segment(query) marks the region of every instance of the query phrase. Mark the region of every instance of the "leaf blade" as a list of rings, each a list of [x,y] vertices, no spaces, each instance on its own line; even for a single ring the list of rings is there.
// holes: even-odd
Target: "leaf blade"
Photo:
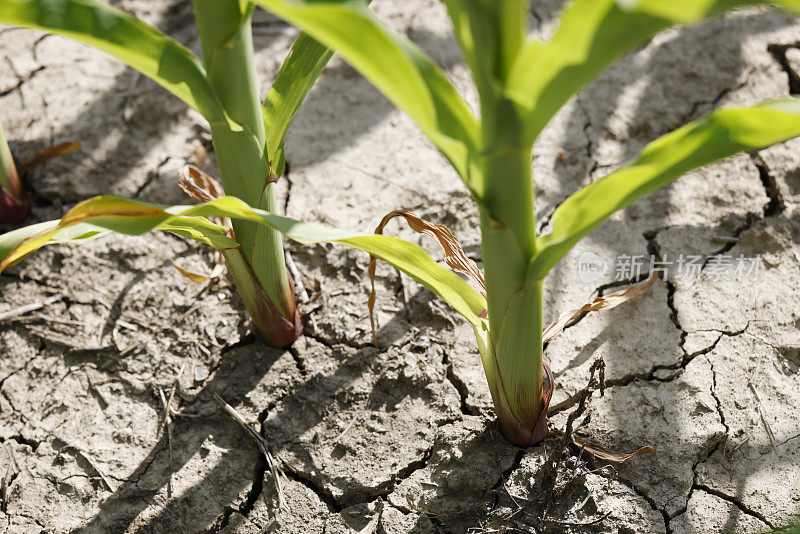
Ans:
[[[281,175],[283,168],[283,143],[290,127],[303,101],[333,54],[332,50],[319,43],[305,33],[301,33],[295,41],[288,55],[280,69],[262,105],[261,110],[264,120],[266,139],[265,150],[273,171],[277,175]]]
[[[469,154],[476,145],[479,133],[478,122],[461,97],[435,64],[416,46],[387,28],[373,15],[364,2],[343,0],[326,2],[316,2],[312,0],[254,0],[257,4],[300,28],[315,39],[336,51],[396,105],[414,119],[422,130],[448,159],[472,189],[469,179]]]
[[[552,217],[553,233],[537,238],[537,253],[529,264],[528,276],[540,280],[566,253],[575,243],[605,221],[615,212],[627,206],[642,196],[668,184],[689,171],[740,152],[758,150],[800,135],[800,98],[786,98],[749,107],[723,109],[665,135],[646,146],[638,156],[615,171],[581,189],[572,195],[555,210]]]
[[[763,4],[777,5],[795,13],[800,13],[800,0],[781,0],[770,2],[751,0],[646,0],[576,0],[564,10],[559,27],[550,41],[529,40],[517,57],[506,90],[507,96],[526,109],[530,140],[534,139],[549,120],[567,100],[614,62],[660,31],[676,24],[691,24],[739,6]]]
[[[250,207],[239,199],[228,197],[193,206],[165,206],[123,199],[115,196],[102,196],[92,198],[77,205],[67,213],[55,227],[42,225],[33,232],[27,229],[27,240],[18,239],[16,247],[7,252],[0,263],[0,271],[54,240],[65,241],[62,233],[73,229],[97,228],[101,231],[113,231],[130,235],[139,235],[152,230],[166,230],[195,239],[220,249],[238,247],[237,243],[224,235],[226,227],[217,225],[204,218],[208,216],[247,220],[274,228],[293,240],[303,243],[333,242],[370,253],[398,268],[445,300],[473,324],[480,324],[481,320],[478,316],[486,307],[486,300],[466,282],[453,272],[439,265],[416,244],[395,237],[344,231],[295,220]],[[0,238],[0,252],[4,251],[3,244],[10,241],[4,233]]]

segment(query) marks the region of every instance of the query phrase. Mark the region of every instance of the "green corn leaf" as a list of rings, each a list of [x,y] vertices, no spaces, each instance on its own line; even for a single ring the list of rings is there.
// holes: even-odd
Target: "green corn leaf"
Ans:
[[[528,42],[517,56],[506,90],[508,97],[527,110],[529,129],[528,136],[532,140],[566,101],[611,64],[660,31],[675,24],[690,24],[739,6],[767,3],[777,5],[795,12],[800,12],[800,0],[780,0],[773,2],[762,2],[747,0],[576,0],[564,10],[558,30],[549,42],[534,40]]]
[[[73,208],[56,224],[49,222],[0,235],[0,272],[48,243],[81,240],[109,231],[132,235],[139,235],[152,230],[165,230],[206,243],[219,249],[238,247],[237,243],[224,235],[226,228],[209,221],[203,217],[227,217],[246,220],[270,227],[301,243],[334,242],[372,254],[401,270],[445,300],[474,325],[481,324],[480,314],[486,309],[486,300],[458,275],[436,263],[422,248],[413,243],[390,236],[354,233],[302,222],[250,207],[238,199],[229,197],[194,206],[165,206],[123,199],[115,196],[100,196],[84,201]]]
[[[300,28],[313,38],[337,52],[396,105],[414,119],[422,130],[448,159],[470,188],[475,189],[469,178],[469,155],[476,145],[479,133],[478,122],[458,93],[434,63],[415,45],[385,27],[368,8],[365,1],[344,0],[323,2],[311,0],[254,0],[261,6]]]
[[[274,82],[261,108],[265,125],[267,158],[271,163],[272,171],[279,176],[283,173],[284,162],[283,143],[289,128],[306,96],[333,54],[332,50],[322,45],[302,32],[295,41]]]
[[[38,29],[70,37],[99,49],[119,59],[164,87],[202,114],[210,122],[227,121],[237,130],[239,126],[229,120],[206,77],[205,72],[197,58],[188,50],[167,36],[132,16],[108,5],[92,0],[0,0],[0,23]]]
[[[740,152],[758,150],[800,135],[800,99],[788,98],[745,108],[734,108],[721,110],[669,133],[646,146],[636,158],[613,172],[583,188],[571,196],[556,209],[552,217],[553,233],[537,238],[537,252],[530,264],[528,272],[529,279],[541,279],[569,250],[575,243],[619,210],[624,208],[639,198],[670,183],[691,170]]]
[[[48,221],[20,228],[0,235],[0,271],[17,262],[39,248],[48,244],[82,242],[104,236],[114,231],[130,235],[138,235],[150,230],[166,230],[193,239],[218,249],[239,247],[237,242],[226,236],[227,227],[218,225],[201,216],[187,216],[173,217],[170,212],[186,207],[180,206],[162,209],[156,205],[131,201],[111,196],[104,196],[91,199],[80,204],[71,210],[59,221]]]
[[[59,221],[54,220],[31,225],[10,231],[0,235],[0,258],[5,258],[9,256],[11,252],[25,240],[33,237],[43,232],[57,227]],[[82,223],[64,229],[53,235],[49,242],[54,243],[81,242],[101,237],[108,234],[108,230],[86,223]],[[24,255],[15,261],[8,263],[12,264],[23,259]]]

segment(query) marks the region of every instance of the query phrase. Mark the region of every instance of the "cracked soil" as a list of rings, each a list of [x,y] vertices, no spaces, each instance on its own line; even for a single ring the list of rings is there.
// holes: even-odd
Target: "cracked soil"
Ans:
[[[286,351],[270,350],[254,339],[235,294],[223,283],[199,286],[182,277],[169,262],[200,272],[211,270],[212,253],[172,236],[112,237],[82,246],[51,246],[0,277],[0,312],[59,295],[44,308],[0,322],[0,475],[3,479],[0,527],[5,532],[337,532],[431,533],[496,531],[666,533],[766,532],[792,520],[800,506],[800,140],[702,168],[618,214],[578,245],[546,280],[545,321],[619,286],[613,267],[591,285],[580,281],[580,255],[589,251],[612,265],[620,254],[667,261],[683,254],[705,258],[694,278],[661,280],[644,297],[603,314],[589,314],[547,345],[545,353],[557,380],[552,425],[561,429],[596,357],[606,361],[606,388],[578,421],[578,433],[610,449],[628,451],[648,444],[657,451],[610,469],[570,449],[564,465],[577,476],[552,503],[545,518],[533,501],[543,490],[542,469],[555,440],[523,450],[508,444],[499,433],[470,326],[430,294],[386,265],[378,265],[379,348],[370,345],[365,255],[333,246],[289,246],[311,298],[303,307],[306,335]],[[68,39],[0,27],[0,115],[17,158],[54,143],[80,139],[83,150],[48,162],[27,175],[35,221],[56,218],[74,202],[108,192],[163,203],[187,203],[177,186],[177,169],[194,159],[196,143],[211,147],[201,119],[164,91],[114,60]],[[564,197],[630,158],[653,138],[721,106],[749,103],[800,92],[800,21],[771,10],[743,10],[699,26],[664,32],[603,75],[561,111],[535,146],[536,207],[541,230]],[[476,262],[481,260],[476,212],[457,177],[419,131],[349,67],[334,57],[301,111],[286,142],[290,173],[280,184],[287,215],[351,229],[371,229],[387,211],[403,208],[450,227]],[[374,1],[379,16],[428,51],[474,106],[476,98],[441,4],[432,0],[397,2]],[[113,1],[198,51],[189,2],[177,0]],[[297,32],[262,12],[254,19],[258,64],[265,89]],[[272,475],[253,441],[217,407],[212,395],[218,394],[263,433],[283,466],[288,510],[279,511]],[[707,257],[715,254],[764,259],[756,280],[722,278]],[[552,30],[560,1],[535,2],[531,25],[545,36]],[[173,390],[169,433],[164,428],[163,401]],[[418,237],[393,224],[391,231],[415,241]]]

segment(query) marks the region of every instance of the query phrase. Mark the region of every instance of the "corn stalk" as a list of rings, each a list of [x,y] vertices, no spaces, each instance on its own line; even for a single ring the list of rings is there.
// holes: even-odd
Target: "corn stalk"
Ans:
[[[300,34],[278,74],[264,103],[260,106],[251,30],[252,3],[235,0],[195,0],[194,6],[205,66],[188,50],[167,36],[130,15],[97,0],[0,0],[0,22],[42,30],[70,37],[108,53],[152,79],[196,110],[208,120],[225,191],[256,207],[271,211],[275,210],[275,183],[284,169],[283,146],[286,133],[303,100],[333,53],[306,35]],[[221,250],[237,288],[257,330],[267,344],[277,347],[287,346],[300,335],[302,327],[295,305],[292,284],[285,266],[281,235],[273,229],[235,218],[233,234],[237,237]],[[2,200],[0,215],[26,213],[26,200],[0,132],[0,181]]]
[[[228,121],[211,121],[211,133],[224,190],[253,206],[271,212],[276,210],[275,183],[279,177],[272,172],[265,147],[265,129],[260,104],[251,28],[252,8],[236,0],[194,0],[195,16],[208,80],[229,116],[236,123],[233,127]],[[258,331],[268,344],[279,348],[290,344],[303,332],[299,314],[296,309],[292,285],[286,268],[281,235],[271,228],[258,227],[252,222],[237,220],[232,224],[240,247],[223,253],[236,287]]]
[[[475,326],[476,337],[499,422],[506,438],[520,446],[540,442],[547,433],[546,411],[553,385],[543,392],[542,327],[542,287],[544,278],[575,243],[613,214],[638,198],[677,179],[687,171],[744,150],[751,150],[800,135],[800,102],[792,99],[741,109],[723,110],[654,141],[633,161],[574,194],[553,213],[553,233],[537,237],[534,225],[531,153],[536,138],[558,109],[602,70],[659,31],[675,24],[690,24],[735,7],[763,2],[742,0],[634,0],[575,0],[565,6],[558,29],[549,43],[527,36],[529,0],[443,0],[480,97],[480,119],[476,118],[450,84],[420,49],[382,24],[362,3],[350,1],[254,0],[333,49],[411,117],[459,173],[478,206],[489,320]],[[795,12],[800,11],[799,0],[773,2]]]

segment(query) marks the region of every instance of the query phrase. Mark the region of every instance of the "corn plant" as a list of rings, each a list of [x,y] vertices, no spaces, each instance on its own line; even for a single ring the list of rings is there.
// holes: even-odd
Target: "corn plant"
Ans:
[[[20,180],[16,166],[4,134],[2,124],[0,124],[0,223],[18,223],[23,221],[28,215],[30,208],[30,199]]]
[[[547,434],[547,406],[553,387],[552,376],[543,392],[542,294],[543,278],[576,243],[612,215],[640,197],[671,182],[692,169],[739,152],[755,150],[800,135],[800,100],[786,99],[744,108],[721,110],[653,141],[633,160],[568,197],[552,214],[552,233],[536,236],[532,180],[532,146],[553,115],[577,92],[613,62],[661,30],[676,24],[692,24],[735,7],[763,3],[744,0],[575,0],[565,5],[556,34],[547,42],[528,36],[530,0],[443,0],[479,96],[479,117],[475,116],[443,74],[421,50],[380,23],[362,1],[256,0],[259,4],[336,51],[416,123],[459,173],[479,210],[487,308],[483,313],[470,315],[495,408],[504,435],[519,446],[540,442]],[[772,3],[800,13],[799,0],[780,0]]]
[[[47,147],[37,151],[17,165],[10,150],[1,123],[0,125],[0,223],[20,223],[26,219],[31,210],[31,201],[21,179],[27,171],[49,159],[70,154],[80,149],[82,143],[73,141]]]
[[[283,143],[287,130],[303,99],[331,56],[330,51],[302,33],[296,40],[265,101],[260,105],[251,29],[252,4],[235,0],[194,0],[195,15],[205,66],[188,50],[167,36],[126,13],[94,0],[1,0],[0,5],[0,23],[39,29],[71,37],[111,54],[161,85],[199,112],[208,120],[224,190],[254,206],[271,211],[275,209],[275,183],[284,170]],[[232,240],[224,255],[231,275],[257,330],[268,344],[279,347],[288,345],[300,335],[302,329],[285,263],[281,235],[272,229],[238,220],[233,223]],[[0,162],[5,163],[0,171],[0,220],[15,222],[27,215],[28,203],[0,131]]]
[[[619,210],[695,168],[743,151],[757,150],[800,135],[800,100],[788,98],[747,107],[720,110],[651,142],[635,159],[570,196],[552,214],[552,233],[537,236],[534,223],[532,175],[532,144],[553,115],[579,90],[620,57],[661,30],[676,24],[694,23],[737,6],[761,3],[729,0],[575,0],[564,9],[558,30],[547,43],[527,35],[529,2],[522,0],[443,0],[480,97],[480,117],[475,115],[436,65],[419,48],[381,23],[361,0],[253,0],[339,54],[398,106],[412,117],[463,180],[479,211],[484,271],[475,287],[431,259],[418,245],[397,238],[340,231],[281,217],[271,212],[270,203],[254,202],[247,188],[225,187],[232,196],[194,206],[161,206],[111,197],[96,197],[74,207],[58,222],[43,223],[0,236],[0,271],[47,243],[87,240],[114,231],[135,235],[158,228],[194,238],[222,250],[232,265],[228,229],[204,217],[227,217],[263,228],[276,230],[300,242],[332,241],[367,252],[394,265],[444,299],[472,325],[502,433],[518,446],[537,443],[547,435],[547,406],[553,387],[552,377],[544,389],[542,351],[542,288],[544,277],[577,242]],[[223,114],[211,123],[226,133],[216,150],[243,150],[249,138],[234,127],[243,119]],[[0,0],[0,20],[8,20],[8,7],[38,3]],[[455,258],[447,263],[475,278],[475,271]],[[800,13],[800,0],[784,0],[775,3]],[[407,216],[408,221],[425,231],[433,228]],[[590,309],[600,309],[608,303],[599,302]]]

